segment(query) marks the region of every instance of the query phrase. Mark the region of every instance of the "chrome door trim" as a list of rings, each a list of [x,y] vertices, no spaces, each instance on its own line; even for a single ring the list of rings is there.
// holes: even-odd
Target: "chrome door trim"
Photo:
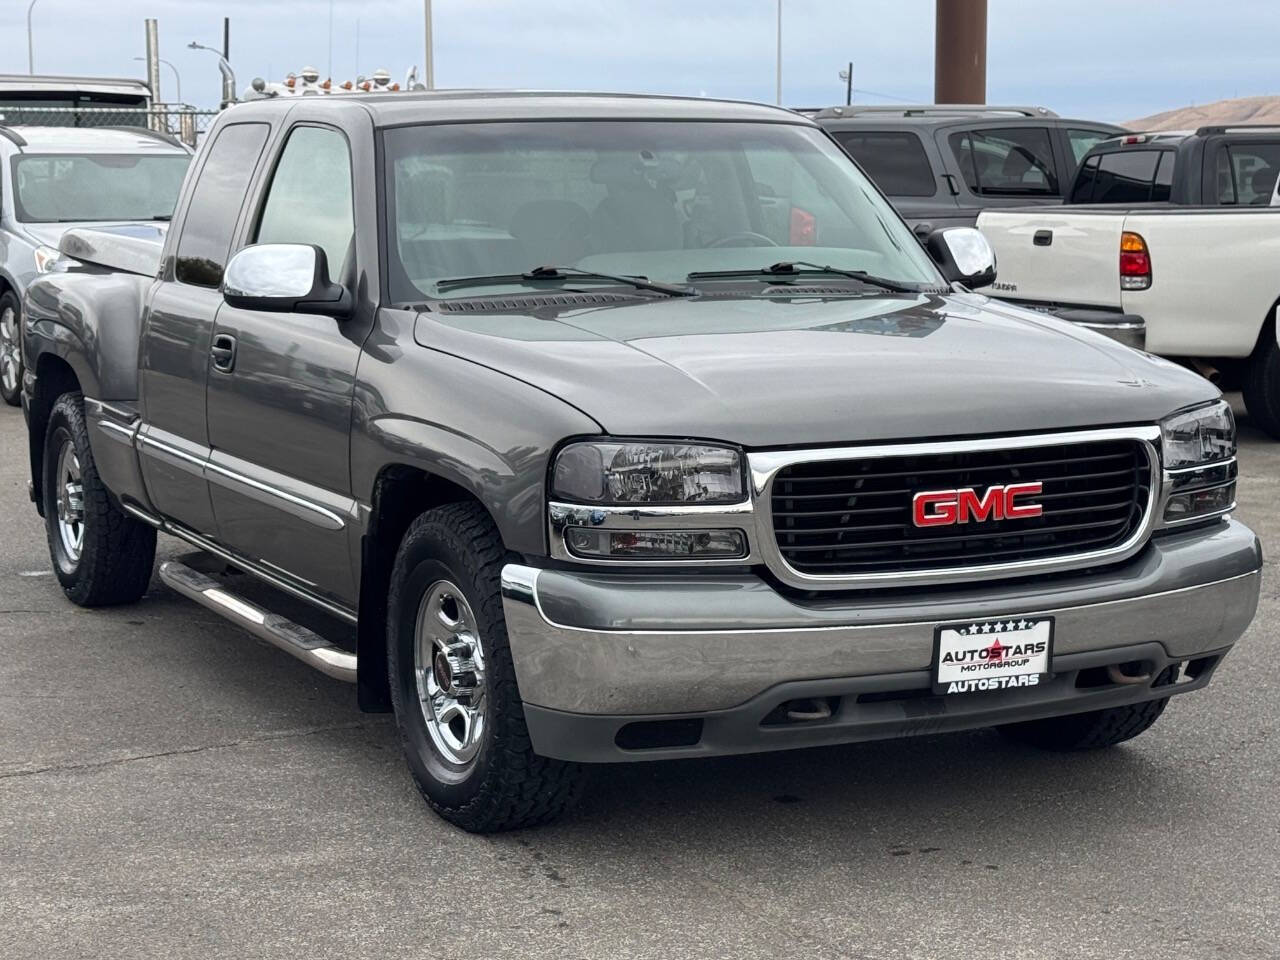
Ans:
[[[1162,473],[1159,453],[1160,427],[1149,425],[1016,436],[798,450],[755,452],[747,453],[748,469],[755,506],[755,549],[772,572],[783,582],[798,588],[822,590],[900,587],[924,584],[972,582],[992,578],[1063,572],[1103,563],[1119,562],[1136,554],[1145,544],[1159,517],[1158,505],[1162,503]],[[869,458],[886,459],[903,456],[1024,449],[1106,440],[1133,440],[1140,443],[1147,457],[1151,483],[1142,523],[1124,543],[1109,548],[1047,558],[912,571],[883,571],[854,575],[801,573],[786,562],[777,543],[772,517],[772,488],[779,470],[793,464]]]
[[[205,464],[209,480],[227,489],[231,488],[227,481],[244,485],[301,509],[301,514],[297,511],[288,511],[318,526],[335,531],[344,529],[348,519],[331,509],[225,466],[211,459]],[[323,518],[317,522],[316,517]]]

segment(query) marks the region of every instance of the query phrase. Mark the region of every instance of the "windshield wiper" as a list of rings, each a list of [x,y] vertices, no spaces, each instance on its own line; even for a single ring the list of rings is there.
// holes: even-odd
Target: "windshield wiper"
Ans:
[[[545,282],[585,280],[604,281],[631,286],[638,289],[656,292],[675,297],[695,296],[695,292],[682,287],[651,281],[642,276],[628,276],[547,265],[536,267],[522,274],[495,275],[453,278],[439,281],[434,286],[441,292],[465,287],[510,284],[537,284]]]
[[[912,293],[921,292],[919,286],[876,276],[860,270],[848,270],[802,261],[782,261],[760,269],[691,272],[686,276],[688,281],[758,277],[770,280],[816,274],[836,275],[851,279],[892,292]]]

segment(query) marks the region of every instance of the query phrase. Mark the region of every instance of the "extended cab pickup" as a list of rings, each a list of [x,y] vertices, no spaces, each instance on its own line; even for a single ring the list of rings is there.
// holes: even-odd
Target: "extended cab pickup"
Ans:
[[[1205,127],[1193,133],[1125,135],[1097,145],[1084,160],[1066,206],[983,211],[977,224],[995,249],[1000,276],[990,293],[1103,332],[1128,344],[1185,362],[1225,385],[1242,389],[1251,420],[1274,437],[1280,438],[1280,348],[1277,344],[1275,309],[1280,296],[1280,210],[1269,205],[1280,168],[1280,127]]]
[[[198,547],[216,562],[162,562],[162,583],[335,678],[355,682],[364,709],[394,709],[411,773],[433,808],[469,830],[495,830],[546,820],[571,802],[585,763],[707,756],[992,726],[1051,750],[1110,746],[1149,728],[1172,695],[1203,688],[1252,619],[1259,594],[1260,545],[1232,513],[1236,475],[1234,422],[1216,387],[1187,370],[971,291],[995,276],[988,246],[972,227],[933,233],[923,247],[851,160],[810,120],[778,108],[695,99],[473,92],[257,101],[221,113],[189,175],[163,246],[105,231],[71,231],[61,261],[27,291],[25,392],[34,500],[44,518],[55,573],[69,599],[84,606],[138,601],[150,585],[158,530]],[[245,573],[314,608],[305,616],[248,596]]]

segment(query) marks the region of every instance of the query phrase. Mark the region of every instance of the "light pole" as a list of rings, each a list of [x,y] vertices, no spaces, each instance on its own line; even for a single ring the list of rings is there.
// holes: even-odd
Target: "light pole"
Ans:
[[[218,49],[206,46],[193,41],[188,44],[188,49],[199,49],[215,53],[219,61],[219,68],[222,75],[222,99],[221,108],[225,109],[229,104],[236,101],[235,75],[228,61]]]
[[[32,25],[32,11],[35,5],[38,0],[31,0],[27,13],[27,30],[28,48],[29,74],[34,75],[33,54]]]
[[[782,103],[782,0],[777,0],[777,18],[776,37],[777,41],[776,56],[776,102],[780,107]]]
[[[849,61],[847,69],[839,71],[839,78],[846,81],[846,105],[851,105],[852,100],[853,64]]]
[[[432,20],[432,0],[424,0],[424,20],[425,30],[424,34],[425,44],[424,82],[427,90],[434,89]]]
[[[159,62],[170,67],[174,74],[177,94],[177,102],[182,104],[181,84],[180,75],[176,67],[169,60],[162,58],[157,58]],[[132,59],[136,61],[145,61],[146,57],[133,57]]]

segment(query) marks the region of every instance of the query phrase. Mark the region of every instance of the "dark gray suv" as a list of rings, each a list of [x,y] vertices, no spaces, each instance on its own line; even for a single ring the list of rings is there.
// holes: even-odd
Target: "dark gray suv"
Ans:
[[[1061,203],[1085,154],[1098,142],[1125,132],[1123,128],[1110,124],[1061,118],[1044,107],[936,105],[886,107],[857,105],[822,109],[812,115],[861,165],[921,237],[937,228],[956,225],[972,226],[982,208]]]

